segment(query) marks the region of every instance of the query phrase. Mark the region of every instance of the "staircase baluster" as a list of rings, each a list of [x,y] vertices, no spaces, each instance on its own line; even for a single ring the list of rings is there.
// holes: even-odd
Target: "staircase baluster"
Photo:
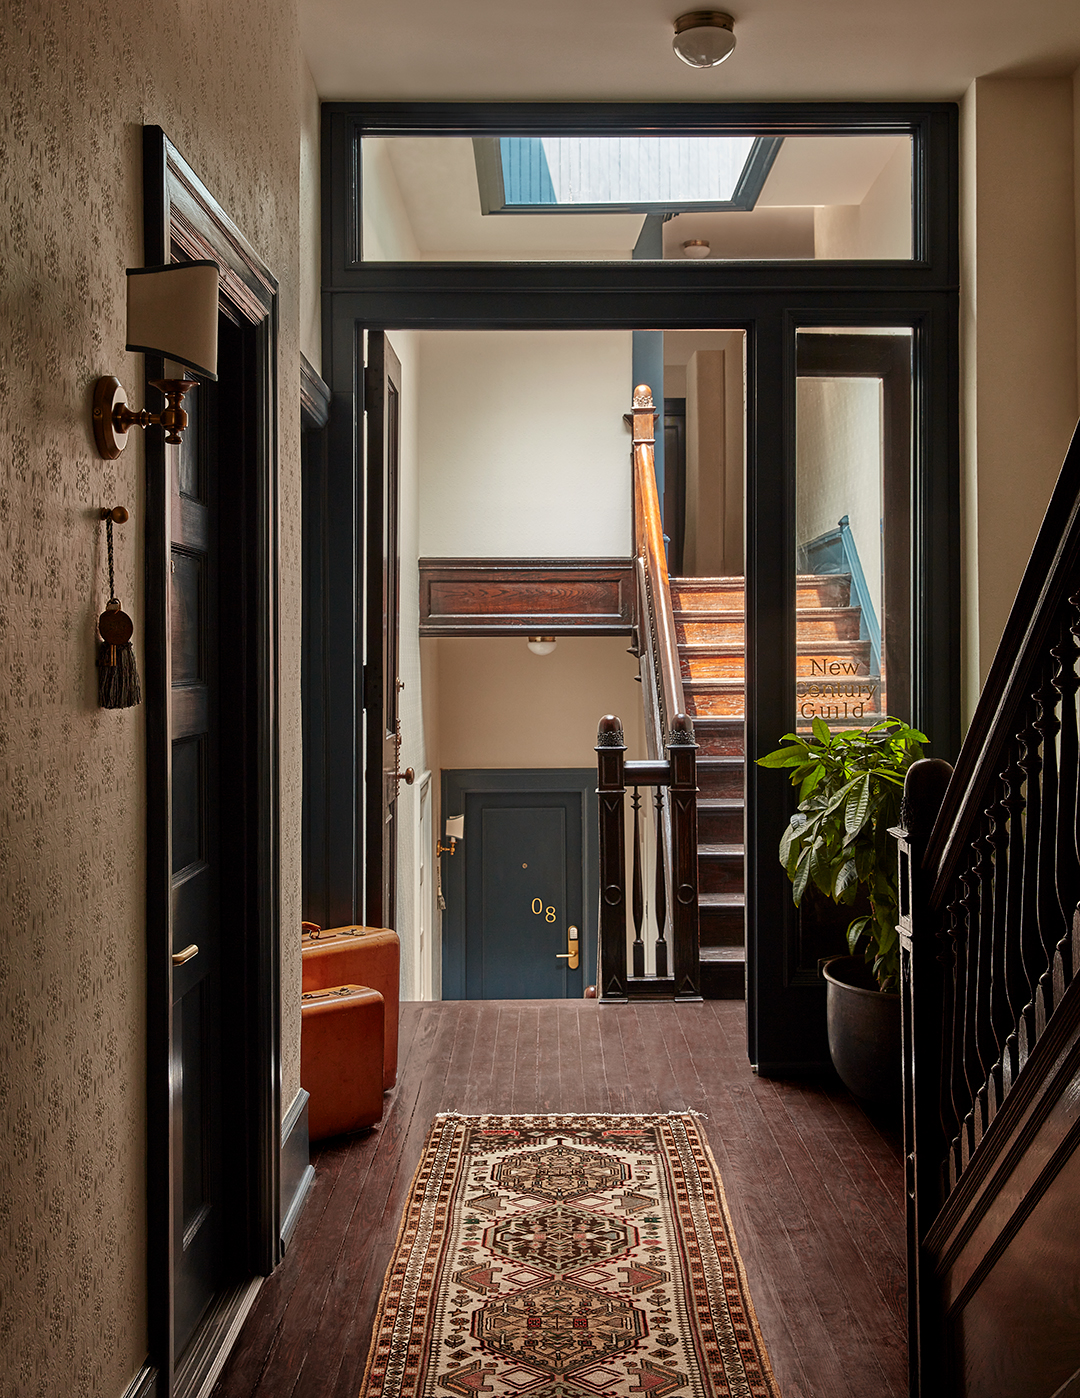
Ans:
[[[1020,932],[1023,922],[1024,818],[1025,801],[1022,786],[1024,778],[1024,738],[1022,733],[1016,738],[1011,761],[1003,773],[1003,804],[1008,814],[1007,844],[1004,855],[1007,865],[1007,886],[1003,944],[1005,994],[1008,1014],[1008,1026],[1002,1054],[1002,1094],[1007,1095],[1019,1069],[1018,1048],[1018,1029],[1024,1005],[1028,997],[1028,989],[1024,968]]]
[[[1017,1041],[1017,1072],[1023,1067],[1036,1038],[1035,1013],[1035,998],[1041,967],[1042,946],[1036,913],[1039,866],[1039,831],[1042,804],[1041,751],[1039,739],[1039,700],[1036,694],[1028,701],[1028,719],[1019,737],[1021,744],[1021,760],[1025,782],[1025,847],[1023,877],[1023,914],[1020,925],[1021,955],[1027,991],[1019,1019]]]
[[[943,1030],[940,1111],[944,1140],[949,1143],[948,1160],[949,1177],[948,1189],[954,1184],[960,1168],[959,1140],[961,1128],[970,1104],[966,1094],[966,1081],[963,1068],[964,965],[965,953],[961,904],[956,900],[946,909],[947,929],[942,935],[946,947],[941,956],[945,967],[945,987],[943,999]]]
[[[1080,894],[1080,856],[1076,845],[1080,834],[1076,827],[1077,803],[1080,799],[1080,739],[1077,702],[1080,682],[1076,667],[1078,655],[1077,608],[1080,598],[1075,594],[1068,598],[1068,609],[1062,617],[1062,636],[1059,648],[1059,674],[1055,684],[1060,694],[1060,785],[1062,793],[1058,826],[1057,888],[1064,929],[1055,949],[1053,964],[1054,983],[1053,992],[1054,1003],[1058,1004],[1074,973],[1073,926]]]
[[[987,1085],[988,1114],[992,1120],[1003,1099],[1002,1056],[1010,1025],[1005,969],[1005,957],[1008,869],[1007,853],[1008,841],[1008,807],[1004,800],[1003,776],[995,783],[997,798],[988,809],[990,858],[992,871],[992,883],[990,892],[991,918],[988,930],[990,957],[988,1019],[992,1058]]]
[[[644,911],[643,897],[641,841],[642,835],[639,818],[640,802],[639,788],[635,785],[632,790],[633,828],[632,905],[632,914],[635,933],[633,945],[632,974],[636,977],[643,977],[645,973],[645,949],[642,933]]]
[[[1057,833],[1057,814],[1059,798],[1059,780],[1056,739],[1059,727],[1056,710],[1058,661],[1050,658],[1045,667],[1039,693],[1039,715],[1037,723],[1041,738],[1042,771],[1040,820],[1037,835],[1039,845],[1037,899],[1038,927],[1043,950],[1039,979],[1035,996],[1035,1034],[1041,1036],[1053,1009],[1053,992],[1052,973],[1054,952],[1063,930],[1056,883]]]
[[[993,904],[994,882],[992,831],[994,823],[991,811],[987,809],[983,815],[977,838],[975,870],[979,882],[975,934],[975,1036],[979,1081],[980,1120],[984,1129],[989,1122],[987,1087],[996,1055],[991,1012],[993,989],[992,983],[993,965],[992,942],[994,917]]]
[[[964,890],[959,902],[961,907],[964,954],[962,965],[964,974],[963,994],[962,1043],[961,1049],[965,1088],[964,1095],[969,1104],[961,1129],[961,1165],[965,1168],[979,1136],[976,1126],[978,1095],[981,1079],[977,1045],[977,1031],[978,903],[979,880],[974,868],[969,868],[959,877]]]
[[[666,938],[667,914],[666,879],[663,852],[664,847],[663,834],[663,788],[658,786],[654,791],[656,840],[655,881],[655,915],[657,931],[656,952],[656,972],[658,976],[667,974],[667,942]]]

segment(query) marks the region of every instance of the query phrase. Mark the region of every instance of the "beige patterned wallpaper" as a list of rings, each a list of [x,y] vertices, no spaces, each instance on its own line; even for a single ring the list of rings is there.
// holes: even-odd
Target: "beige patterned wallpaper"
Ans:
[[[0,192],[0,784],[0,1130],[0,1398],[39,1398],[60,1393],[118,1398],[146,1355],[144,1133],[144,723],[141,709],[102,713],[95,703],[94,619],[105,601],[103,538],[95,513],[103,503],[127,505],[133,520],[117,532],[119,594],[142,636],[142,451],[137,441],[113,464],[95,457],[89,429],[89,388],[100,373],[117,373],[139,404],[142,366],[124,347],[124,268],[141,264],[141,125],[159,123],[259,251],[281,282],[282,751],[283,925],[286,947],[295,948],[300,866],[298,348],[300,63],[293,2],[190,0],[163,19],[136,0],[6,0],[0,12]],[[284,1105],[298,1089],[298,964],[293,951],[286,955]]]

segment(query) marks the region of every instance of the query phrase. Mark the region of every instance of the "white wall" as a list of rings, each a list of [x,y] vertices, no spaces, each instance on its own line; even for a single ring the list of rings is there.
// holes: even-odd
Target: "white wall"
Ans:
[[[421,497],[420,552],[426,557],[627,557],[631,554],[630,437],[623,420],[631,399],[631,336],[629,332],[422,331],[423,390],[419,429]]]
[[[641,687],[637,680],[638,662],[628,651],[629,637],[560,637],[552,654],[538,657],[528,650],[525,637],[432,639],[423,643],[425,679],[438,675],[435,703],[440,767],[445,769],[594,767],[597,721],[608,713],[623,719],[629,758],[646,758]]]
[[[859,204],[820,206],[815,211],[815,256],[820,259],[909,259],[912,255],[912,189],[911,144],[909,140],[898,141],[894,151]]]
[[[964,398],[964,701],[969,717],[994,654],[1077,417],[1077,264],[1073,81],[1065,78],[980,78],[969,88],[962,105],[962,363]]]
[[[797,405],[796,466],[796,543],[802,545],[833,529],[846,513],[879,624],[882,620],[881,587],[882,441],[882,387],[880,379],[799,377],[796,381]]]

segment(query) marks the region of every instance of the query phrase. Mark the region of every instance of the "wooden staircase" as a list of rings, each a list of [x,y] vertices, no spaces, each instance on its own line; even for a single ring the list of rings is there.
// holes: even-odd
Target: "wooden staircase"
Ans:
[[[744,700],[745,691],[744,578],[671,578],[670,589],[685,699],[697,740],[699,924],[702,993],[707,998],[743,998],[745,991],[744,797],[745,793]],[[797,581],[797,702],[804,708],[837,708],[827,716],[831,726],[847,723],[865,725],[880,719],[880,683],[870,672],[870,641],[860,640],[861,610],[850,605],[850,579],[845,575],[801,576]]]

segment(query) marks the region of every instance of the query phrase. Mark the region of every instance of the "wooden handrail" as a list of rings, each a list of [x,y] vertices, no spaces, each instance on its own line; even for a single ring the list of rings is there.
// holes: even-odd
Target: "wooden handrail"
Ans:
[[[649,738],[650,754],[661,758],[676,717],[686,713],[671,597],[659,497],[656,484],[654,454],[654,423],[657,415],[648,385],[635,387],[632,417],[633,436],[635,561],[639,582],[639,642],[643,653],[649,655],[654,676],[657,705]]]

